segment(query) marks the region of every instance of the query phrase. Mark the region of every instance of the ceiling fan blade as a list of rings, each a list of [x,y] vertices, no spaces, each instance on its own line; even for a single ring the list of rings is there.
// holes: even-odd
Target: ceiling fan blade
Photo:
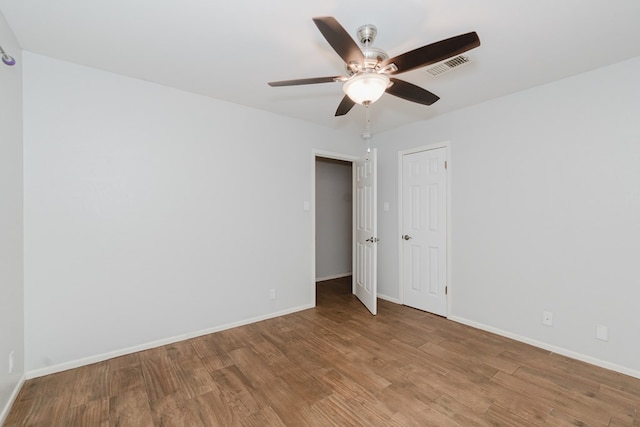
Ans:
[[[364,60],[364,55],[354,40],[349,35],[346,31],[338,22],[334,17],[317,17],[312,19],[322,34],[331,46],[338,54],[343,59],[346,64],[355,63],[361,64]]]
[[[338,107],[335,114],[336,117],[345,115],[352,109],[355,104],[355,102],[345,95]]]
[[[268,82],[268,85],[273,87],[284,86],[290,86],[311,84],[335,82],[344,77],[341,76],[336,76],[332,77],[327,77],[309,78],[289,80],[272,82]]]
[[[390,74],[397,74],[407,72],[411,70],[436,63],[460,54],[476,47],[480,46],[480,41],[476,32],[470,32],[421,47],[416,49],[386,60],[382,63],[382,67],[394,63],[398,69]]]
[[[399,79],[391,78],[393,84],[385,90],[390,94],[406,100],[426,105],[431,105],[440,99],[438,96],[420,87],[408,82]]]

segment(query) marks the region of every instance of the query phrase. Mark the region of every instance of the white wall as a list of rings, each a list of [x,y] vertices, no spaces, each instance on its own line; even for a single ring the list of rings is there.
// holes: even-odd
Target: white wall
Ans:
[[[301,205],[312,196],[312,148],[356,154],[361,150],[351,137],[309,124],[36,55],[24,53],[25,190],[25,308],[26,370],[38,373],[151,343],[307,306],[311,303],[311,218]],[[397,151],[447,140],[451,142],[452,214],[453,233],[451,290],[452,318],[565,350],[635,374],[640,372],[639,327],[635,305],[640,296],[636,263],[639,255],[640,109],[640,58],[635,59],[379,135],[373,140],[380,150],[379,201],[390,201],[390,212],[380,212],[379,292],[398,298]],[[15,182],[19,160],[19,108],[10,107],[12,143],[2,142],[2,171],[12,171],[14,182],[2,180],[2,193],[17,200],[0,224],[12,236],[3,247],[19,263],[19,183]],[[11,305],[1,301],[2,314],[19,324],[21,289],[14,262],[8,274],[18,280]],[[595,340],[595,327],[599,322],[610,327],[610,342]],[[554,327],[543,327],[540,321],[542,310],[554,311]],[[8,343],[20,348],[21,336],[10,327]],[[271,288],[277,289],[278,300],[267,299]]]
[[[640,298],[640,129],[640,57],[512,95],[376,137],[381,156],[379,200],[397,201],[397,151],[447,140],[451,142],[452,238],[451,316],[457,320],[495,330],[640,377],[640,324],[637,311]],[[380,212],[380,239],[389,245],[380,245],[379,292],[398,296],[398,221],[396,201],[391,212]],[[609,326],[610,342],[595,340],[596,324]],[[554,312],[554,327],[541,325],[542,310]]]
[[[314,164],[311,150],[318,148],[350,154],[358,147],[346,136],[311,124],[24,52],[25,189],[25,265],[26,371],[38,375],[158,342],[310,306],[314,302],[312,268],[312,212],[303,210],[303,201],[311,201]],[[269,300],[269,289],[276,289],[277,300]]]
[[[7,24],[3,15],[0,12],[0,46],[18,62],[11,68],[0,62],[0,425],[8,412],[9,404],[15,397],[24,376],[24,320],[23,287],[23,195],[22,112],[22,63],[21,52],[13,34]],[[10,352],[14,354],[14,371],[10,374],[8,368]]]
[[[352,274],[352,164],[348,162],[318,157],[316,163],[316,280],[324,280]]]

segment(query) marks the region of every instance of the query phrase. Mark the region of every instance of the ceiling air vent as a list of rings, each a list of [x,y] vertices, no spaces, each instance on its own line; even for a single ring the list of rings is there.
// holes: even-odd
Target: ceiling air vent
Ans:
[[[470,62],[469,58],[465,56],[460,55],[435,65],[425,70],[434,77],[448,71],[456,67],[464,64]]]

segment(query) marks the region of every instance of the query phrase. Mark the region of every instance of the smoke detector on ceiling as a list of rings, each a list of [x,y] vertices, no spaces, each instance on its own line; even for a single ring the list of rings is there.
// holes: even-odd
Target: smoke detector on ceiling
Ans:
[[[470,62],[470,58],[460,55],[447,60],[434,65],[426,69],[427,72],[433,76],[437,76],[463,64]]]

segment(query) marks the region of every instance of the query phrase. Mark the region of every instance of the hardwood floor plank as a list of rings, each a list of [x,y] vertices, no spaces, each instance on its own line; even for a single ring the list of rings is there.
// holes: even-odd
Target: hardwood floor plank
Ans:
[[[73,426],[84,426],[109,427],[109,400],[108,396],[103,398],[89,401],[83,404],[71,407],[69,411],[67,424]]]
[[[473,353],[469,354],[465,354],[448,350],[441,345],[446,342],[446,340],[438,344],[433,344],[419,347],[428,357],[428,360],[436,361],[439,365],[446,369],[447,373],[457,372],[474,382],[480,382],[485,381],[493,377],[498,370],[497,369],[483,363],[481,359],[477,358]]]
[[[125,393],[128,391],[139,389],[144,389],[145,385],[144,379],[142,371],[142,367],[139,363],[137,366],[130,366],[117,369],[110,369],[110,394],[113,396]]]
[[[170,396],[166,396],[151,403],[151,411],[155,426],[178,427],[205,427],[210,425],[207,421],[206,425],[199,416],[199,412],[193,412],[186,402],[182,400],[175,399]]]
[[[255,354],[250,348],[246,347],[231,351],[231,358],[235,361],[235,365],[244,375],[244,377],[248,379],[254,389],[266,386],[273,383],[276,377],[276,376],[268,364],[264,363],[262,359]]]
[[[145,389],[141,388],[128,391],[111,397],[109,401],[109,420],[111,426],[125,427],[132,426],[130,427],[138,426],[142,427],[153,426],[154,424],[149,401],[149,398]]]
[[[492,425],[499,426],[522,427],[529,427],[535,424],[520,415],[498,405],[491,405],[483,414],[482,418],[488,421]]]
[[[551,412],[551,414],[558,412],[571,416],[583,423],[602,425],[608,425],[610,416],[608,413],[597,406],[592,405],[595,401],[589,403],[586,399],[581,399],[579,393],[564,389],[556,386],[549,382],[534,376],[524,375],[520,376],[508,375],[498,372],[491,380],[501,385],[518,390],[524,395],[531,399],[539,400],[543,402],[548,403],[554,408]]]
[[[233,365],[233,361],[230,357],[228,352],[224,350],[218,339],[220,338],[215,333],[190,340],[194,349],[210,373],[214,372],[219,369],[225,368]]]
[[[110,395],[110,374],[108,362],[102,362],[75,369],[69,372],[75,377],[69,380],[75,384],[74,390],[70,398],[70,406],[84,405],[95,400],[107,399]]]
[[[290,364],[283,351],[266,338],[270,335],[268,334],[261,333],[259,337],[252,340],[249,344],[249,346],[254,353],[258,355],[264,362],[275,370],[280,366]],[[281,372],[275,372],[278,374]]]
[[[620,427],[627,426],[636,427],[640,426],[640,420],[636,417],[630,424],[627,420],[623,420],[619,418],[614,416],[611,420],[609,427]]]
[[[610,397],[612,405],[620,404],[624,404],[624,405],[634,409],[636,413],[640,413],[640,399],[638,399],[638,396],[620,389],[614,388],[604,384],[600,384],[599,390],[602,395],[606,395]]]
[[[400,425],[391,418],[393,417],[382,412],[376,411],[370,412],[374,408],[366,407],[355,399],[344,399],[343,397],[332,394],[332,395],[312,405],[314,409],[320,413],[334,425],[341,426],[353,426],[360,427],[365,425],[382,426],[397,426]]]
[[[314,421],[317,417],[311,410],[309,404],[304,400],[298,397],[297,390],[280,378],[277,378],[269,388],[263,388],[256,391],[255,396],[260,402],[262,408],[271,408],[281,421],[286,425],[294,426],[317,425]]]
[[[52,427],[99,426],[341,426],[547,426],[640,426],[640,380],[593,366],[411,308],[380,300],[375,318],[351,293],[350,277],[318,284],[316,308],[152,349],[44,377],[26,381],[6,419],[5,427],[32,426]]]
[[[217,390],[214,380],[206,367],[201,365],[194,367],[190,367],[188,362],[182,367],[180,363],[174,362],[175,370],[178,381],[178,386],[174,398],[183,401],[195,398],[196,397]]]
[[[376,398],[381,402],[389,413],[392,414],[393,419],[399,420],[400,419],[407,421],[411,419],[418,421],[426,418],[428,414],[431,414],[433,410],[433,400],[431,395],[424,393],[421,387],[408,383],[403,384],[393,384],[381,390],[375,394]]]
[[[192,415],[196,419],[204,426],[241,426],[242,414],[237,413],[227,402],[223,397],[219,390],[215,389],[210,392],[200,395],[184,402],[184,406]]]
[[[445,393],[435,399],[430,406],[435,410],[444,415],[450,420],[460,426],[487,426],[492,425],[487,421],[480,418],[484,412],[474,410],[463,404],[453,397]]]
[[[142,359],[142,371],[144,380],[148,395],[151,402],[161,399],[176,392],[179,386],[179,382],[174,368],[168,356],[164,347],[160,348],[164,351],[154,351],[154,355],[150,357],[146,357]]]
[[[254,396],[254,390],[250,380],[247,378],[237,366],[233,365],[232,366],[221,369],[211,374],[222,396],[231,409],[234,414],[241,418],[248,416],[257,412],[261,409]]]
[[[492,340],[488,340],[483,336],[483,342],[475,338],[459,341],[454,341],[447,339],[441,341],[435,346],[450,352],[461,356],[465,358],[472,358],[475,363],[483,364],[491,368],[501,370],[508,373],[513,373],[519,368],[520,364],[497,357],[504,351],[504,346]]]
[[[138,353],[134,353],[113,358],[106,361],[111,371],[120,369],[140,366],[140,356],[141,352],[136,352]]]
[[[617,400],[608,395],[604,394],[599,391],[599,385],[580,377],[575,377],[559,376],[554,372],[547,372],[535,370],[528,368],[521,368],[514,375],[526,378],[530,381],[536,381],[546,387],[550,384],[557,395],[564,396],[572,401],[573,408],[580,408],[580,414],[575,414],[575,416],[580,416],[587,417],[589,420],[608,425],[612,414],[623,415],[633,420],[635,413],[635,409],[634,405],[629,404],[624,401]],[[565,411],[570,414],[574,415],[573,411]]]
[[[479,385],[473,382],[466,382],[460,379],[453,378],[450,373],[445,376],[442,376],[436,386],[436,388],[456,399],[460,403],[470,408],[476,412],[484,412],[491,406],[492,401],[486,394],[485,390]]]
[[[533,399],[517,391],[498,385],[494,382],[489,381],[483,385],[483,389],[486,390],[486,394],[494,403],[494,405],[518,415],[526,420],[532,425],[540,425],[544,423],[550,413],[553,409],[553,405],[546,401],[542,400]]]
[[[6,422],[6,426],[14,425],[39,426],[66,426],[69,412],[70,402],[68,396],[37,396],[33,399],[26,399],[18,402],[18,419],[10,414]]]
[[[285,427],[286,425],[270,407],[266,407],[246,418],[241,421],[242,426],[247,427],[263,427],[267,426],[274,427]]]
[[[581,377],[588,378],[594,381],[608,386],[617,389],[631,393],[635,395],[640,395],[640,381],[635,378],[599,367],[595,366],[557,354],[550,354],[550,359],[552,359],[554,368],[571,377]]]
[[[597,422],[591,421],[584,417],[575,417],[566,413],[561,410],[554,409],[547,418],[545,425],[552,426],[564,427],[575,426],[604,426],[609,424],[602,424]],[[583,421],[586,419],[588,421]]]
[[[436,399],[446,392],[441,385],[450,382],[445,375],[424,367],[427,363],[422,360],[420,360],[399,369],[404,373],[404,384],[412,384],[419,388],[421,394],[428,396],[432,400]],[[483,410],[486,409],[483,404]]]
[[[321,372],[315,372],[302,369],[293,366],[289,371],[280,375],[280,379],[290,387],[297,398],[304,401],[308,406],[330,395],[333,390],[320,379],[325,375]]]

